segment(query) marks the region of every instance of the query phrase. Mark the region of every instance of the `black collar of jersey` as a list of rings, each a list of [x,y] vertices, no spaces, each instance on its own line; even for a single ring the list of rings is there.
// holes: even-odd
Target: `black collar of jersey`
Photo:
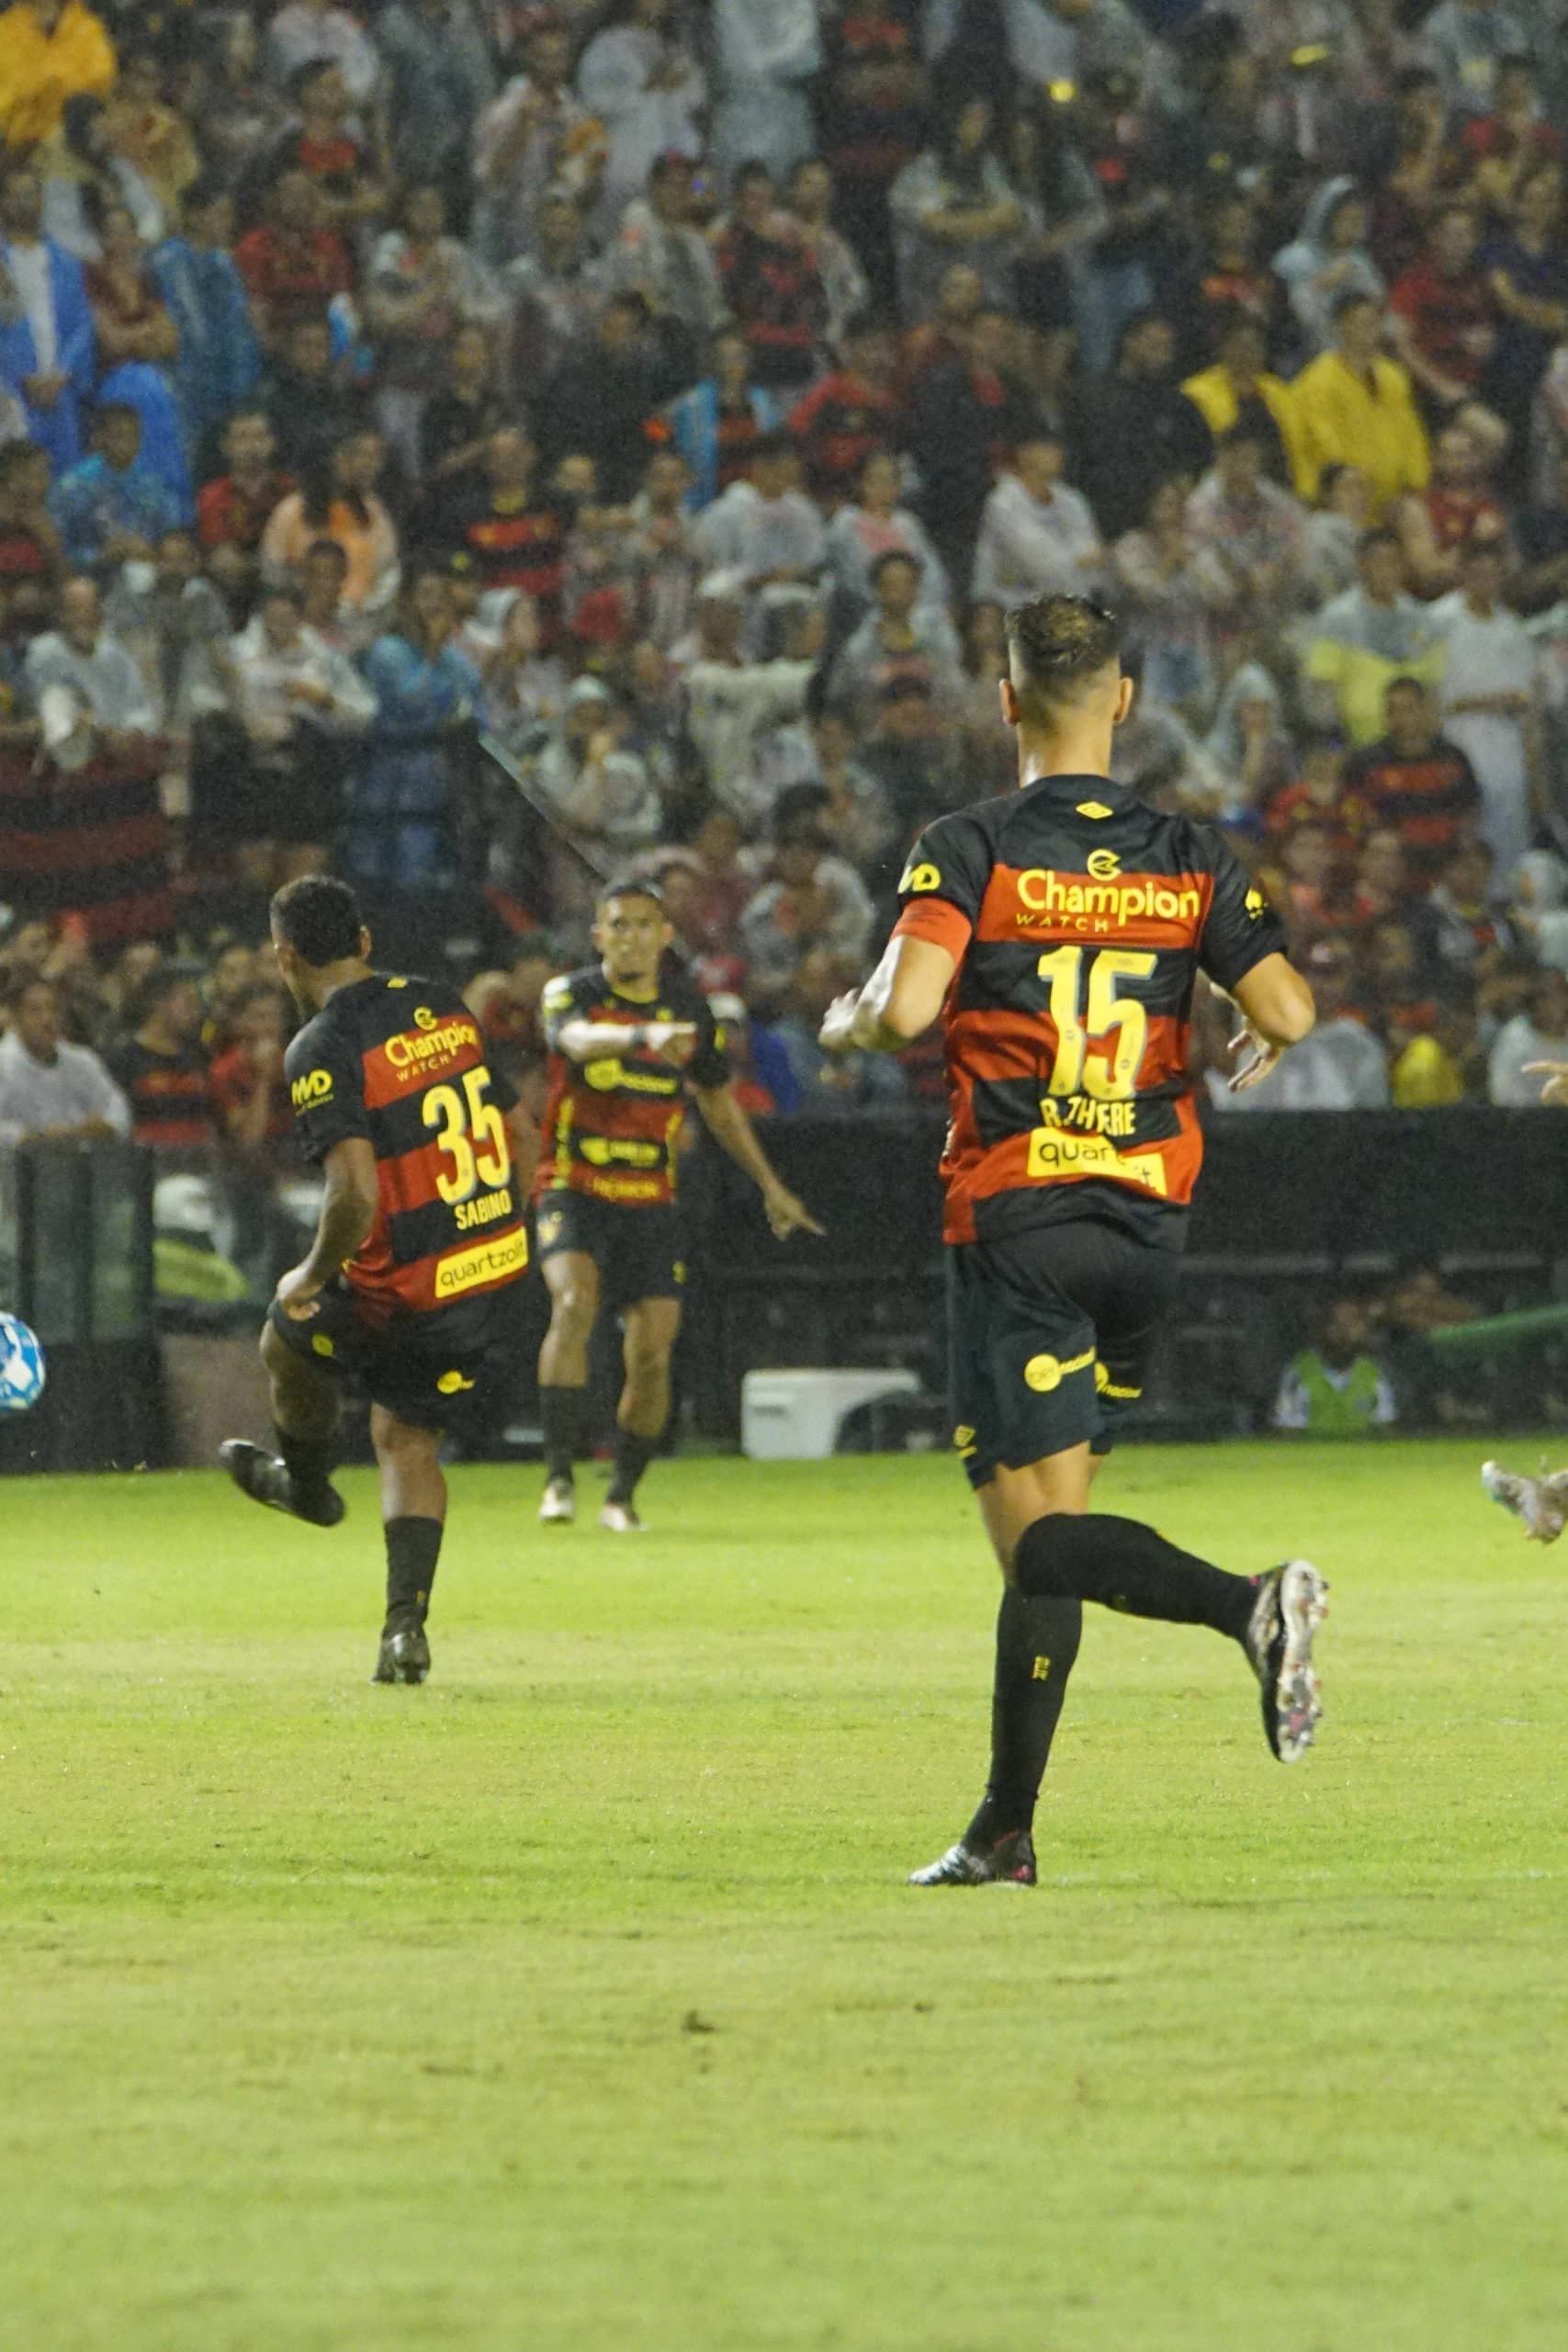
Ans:
[[[1024,798],[1035,794],[1076,799],[1086,795],[1122,803],[1136,797],[1128,787],[1105,775],[1090,774],[1052,773],[1018,786],[1018,797]]]

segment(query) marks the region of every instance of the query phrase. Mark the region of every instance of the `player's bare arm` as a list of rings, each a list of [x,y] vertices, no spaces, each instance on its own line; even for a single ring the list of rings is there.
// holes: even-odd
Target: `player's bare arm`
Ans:
[[[279,1279],[276,1295],[281,1310],[293,1320],[304,1320],[315,1312],[315,1303],[327,1283],[355,1255],[370,1233],[378,1211],[378,1191],[374,1148],[367,1137],[354,1136],[338,1143],[327,1155],[322,1167],[326,1187],[314,1243],[308,1258]]]
[[[892,938],[875,971],[861,989],[849,992],[830,1005],[818,1035],[824,1050],[838,1052],[866,1050],[897,1055],[918,1038],[939,1018],[956,967],[951,952],[933,942],[904,935]]]
[[[696,1024],[687,1022],[652,1022],[630,1027],[621,1023],[576,1021],[564,1023],[556,1039],[557,1047],[567,1058],[581,1065],[602,1059],[615,1059],[627,1052],[645,1052],[678,1069],[692,1060],[697,1043]]]
[[[700,1114],[715,1139],[760,1188],[767,1218],[776,1239],[784,1240],[796,1230],[822,1236],[826,1229],[813,1217],[801,1201],[783,1183],[768,1159],[750,1119],[728,1084],[716,1088],[693,1090]]]
[[[1242,1016],[1243,1027],[1231,1041],[1232,1052],[1250,1047],[1250,1056],[1230,1079],[1228,1091],[1238,1093],[1258,1085],[1273,1069],[1285,1050],[1305,1039],[1315,1023],[1315,1008],[1309,985],[1283,954],[1268,955],[1237,982],[1230,997]]]
[[[504,1116],[503,1122],[509,1142],[516,1196],[521,1201],[525,1200],[534,1182],[542,1148],[539,1125],[520,1101]]]

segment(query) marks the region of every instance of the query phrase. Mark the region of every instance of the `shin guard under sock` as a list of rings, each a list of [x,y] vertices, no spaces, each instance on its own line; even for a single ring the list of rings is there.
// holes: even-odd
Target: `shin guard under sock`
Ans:
[[[585,1386],[542,1386],[539,1395],[544,1453],[548,1479],[571,1481],[575,1462],[582,1453],[587,1396]]]
[[[388,1521],[384,1528],[387,1555],[387,1620],[389,1626],[424,1623],[444,1532],[443,1521],[432,1518],[409,1515]]]
[[[1005,1590],[998,1612],[992,1715],[992,1757],[987,1792],[965,1835],[965,1843],[983,1847],[1011,1832],[1032,1827],[1035,1804],[1081,1637],[1082,1610],[1078,1600],[1027,1594],[1010,1585]]]
[[[1053,1513],[1032,1523],[1019,1542],[1015,1574],[1021,1590],[1040,1596],[1095,1601],[1123,1612],[1171,1622],[1203,1624],[1238,1640],[1244,1638],[1258,1595],[1251,1578],[1230,1575],[1181,1550],[1142,1522],[1111,1515]]]

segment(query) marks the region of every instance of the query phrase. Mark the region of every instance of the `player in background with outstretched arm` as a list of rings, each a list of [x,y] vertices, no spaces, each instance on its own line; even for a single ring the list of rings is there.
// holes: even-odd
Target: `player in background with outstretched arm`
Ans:
[[[678,1148],[689,1092],[711,1135],[758,1185],[774,1237],[824,1230],[774,1173],[734,1091],[715,1018],[699,985],[671,952],[674,934],[656,885],[637,881],[613,886],[599,902],[593,936],[600,963],[551,980],[541,1000],[551,1064],[536,1191],[538,1249],[553,1311],[538,1370],[547,1482],[538,1516],[547,1525],[575,1519],[574,1464],[583,1446],[589,1345],[601,1303],[620,1311],[624,1335],[625,1382],[617,1408],[614,1478],[599,1521],[611,1532],[638,1532],[635,1492],[670,1419],[670,1361],[679,1329],[684,1266],[674,1200]]]
[[[1280,922],[1220,837],[1184,818],[1159,815],[1109,778],[1113,731],[1132,707],[1113,616],[1086,598],[1053,595],[1011,613],[1002,712],[1018,735],[1020,789],[935,821],[912,852],[893,939],[871,980],[831,1008],[820,1035],[827,1049],[900,1051],[946,1011],[945,1055],[952,1118],[944,1157],[952,1402],[957,1442],[1006,1581],[998,1625],[990,1781],[967,1830],[915,1884],[1035,1883],[1032,1815],[1089,1600],[1137,1615],[1206,1625],[1240,1644],[1261,1687],[1265,1735],[1282,1761],[1304,1752],[1321,1712],[1311,1652],[1326,1586],[1305,1561],[1251,1577],[1224,1574],[1134,1520],[1089,1513],[1092,1481],[1123,1413],[1140,1396],[1150,1347],[1172,1295],[1202,1142],[1185,1060],[1191,995],[1199,971],[1236,1001],[1250,1055],[1233,1084],[1254,1085],[1314,1023],[1311,992],[1286,958]]]
[[[280,969],[305,1021],[286,1053],[285,1073],[304,1148],[323,1169],[325,1190],[316,1238],[307,1260],[282,1277],[262,1333],[261,1351],[271,1385],[276,1454],[242,1440],[226,1441],[220,1460],[249,1498],[316,1526],[335,1526],[345,1507],[329,1480],[336,1459],[340,1378],[355,1380],[371,1399],[371,1435],[380,1475],[387,1564],[386,1613],[374,1680],[422,1683],[430,1668],[425,1621],[444,1528],[447,1493],[439,1456],[445,1432],[496,1384],[510,1384],[517,1363],[516,1287],[528,1260],[523,1210],[538,1142],[508,1082],[489,1071],[478,1023],[450,984],[372,970],[369,935],[345,883],[314,875],[288,884],[273,899],[270,926]]]

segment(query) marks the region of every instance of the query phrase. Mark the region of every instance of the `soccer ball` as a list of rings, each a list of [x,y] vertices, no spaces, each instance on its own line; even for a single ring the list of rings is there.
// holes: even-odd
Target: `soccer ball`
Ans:
[[[30,1328],[10,1314],[0,1313],[0,1413],[20,1413],[30,1409],[38,1401],[46,1385],[46,1368],[42,1346]]]

